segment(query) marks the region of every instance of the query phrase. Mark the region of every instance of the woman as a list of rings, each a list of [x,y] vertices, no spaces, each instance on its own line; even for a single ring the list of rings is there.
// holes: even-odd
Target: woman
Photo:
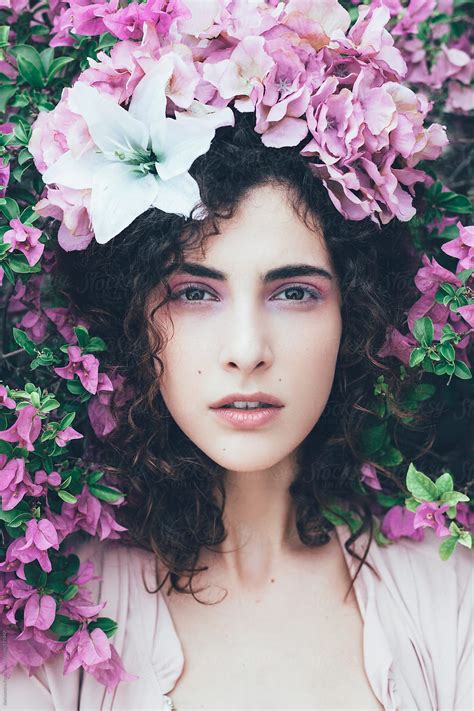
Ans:
[[[209,217],[189,224],[181,217],[150,209],[107,246],[94,243],[81,252],[57,252],[56,283],[108,344],[107,362],[123,375],[133,394],[125,406],[116,408],[117,427],[96,450],[129,498],[119,512],[128,532],[122,543],[82,543],[77,549],[82,560],[92,559],[103,582],[95,584],[96,601],[108,601],[102,613],[119,622],[114,642],[128,672],[138,677],[121,683],[112,695],[80,669],[65,676],[59,659],[47,663],[30,679],[18,667],[8,685],[8,708],[34,708],[121,709],[468,709],[471,698],[469,663],[469,551],[464,549],[442,563],[433,531],[421,543],[404,538],[387,547],[378,547],[373,539],[374,520],[368,491],[354,485],[361,475],[358,439],[375,379],[381,372],[396,393],[398,365],[377,358],[388,324],[400,325],[405,307],[414,301],[409,286],[415,269],[405,229],[397,221],[379,231],[370,220],[350,223],[340,215],[296,148],[269,149],[262,145],[250,114],[239,114],[234,128],[219,128],[209,151],[195,161],[190,172],[198,183]],[[362,522],[355,536],[343,522],[335,527],[322,513],[335,502]],[[246,401],[260,403],[256,410],[242,409]]]

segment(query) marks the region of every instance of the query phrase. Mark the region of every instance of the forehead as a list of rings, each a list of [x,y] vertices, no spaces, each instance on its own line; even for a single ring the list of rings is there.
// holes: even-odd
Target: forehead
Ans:
[[[253,188],[239,204],[233,218],[221,220],[219,227],[220,233],[207,238],[203,250],[193,250],[186,253],[186,258],[191,257],[194,262],[210,263],[214,267],[230,273],[237,271],[243,268],[261,271],[284,262],[312,262],[329,270],[331,266],[330,256],[322,233],[318,225],[307,226],[297,214],[291,204],[287,188],[280,185],[265,185]]]

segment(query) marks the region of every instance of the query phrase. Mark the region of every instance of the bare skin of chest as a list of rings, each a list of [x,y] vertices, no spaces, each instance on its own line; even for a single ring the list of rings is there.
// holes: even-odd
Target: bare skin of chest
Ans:
[[[350,581],[346,567],[340,566],[327,571],[330,578],[325,577],[321,565],[316,576],[312,567],[299,564],[297,580],[293,570],[270,579],[266,587],[256,590],[233,587],[213,572],[212,580],[222,587],[213,586],[209,572],[196,578],[195,591],[208,584],[208,589],[196,594],[200,600],[211,601],[222,600],[214,605],[201,605],[190,596],[173,593],[165,598],[182,644],[185,662],[183,672],[169,694],[177,711],[196,709],[219,709],[232,711],[270,709],[356,709],[366,711],[383,708],[372,691],[364,670],[362,641],[363,625],[358,606],[353,592],[343,601]],[[223,599],[222,586],[229,594]]]

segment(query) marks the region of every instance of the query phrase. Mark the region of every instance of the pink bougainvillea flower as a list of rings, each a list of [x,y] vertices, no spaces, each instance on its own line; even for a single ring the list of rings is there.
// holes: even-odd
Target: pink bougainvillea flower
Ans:
[[[474,89],[470,86],[466,86],[456,81],[450,81],[448,84],[448,97],[443,111],[455,113],[467,113],[474,110]]]
[[[53,471],[48,475],[45,470],[38,470],[35,472],[34,479],[35,483],[39,485],[47,483],[49,486],[56,487],[61,484],[61,475],[57,471]]]
[[[44,244],[40,243],[39,240],[42,234],[41,230],[32,226],[23,224],[18,218],[13,218],[9,224],[11,229],[6,232],[3,237],[3,241],[11,245],[10,251],[17,249],[24,254],[30,266],[34,266],[40,259],[44,250]]]
[[[26,448],[29,452],[34,451],[34,443],[41,431],[41,420],[37,413],[37,409],[32,405],[28,405],[17,412],[17,419],[13,425],[9,428],[0,432],[0,440],[11,442],[17,442],[19,447]]]
[[[49,520],[43,518],[39,521],[33,519],[27,522],[25,535],[14,540],[7,549],[4,567],[15,561],[19,561],[23,564],[32,562],[36,560],[44,571],[48,573],[52,571],[51,561],[46,550],[50,548],[59,549],[59,544],[56,531]],[[23,567],[17,571],[17,575],[24,578],[24,572]]]
[[[396,540],[402,537],[408,537],[418,541],[424,540],[424,532],[422,528],[414,528],[415,513],[410,511],[404,507],[397,505],[389,510],[384,517],[381,526],[381,530],[384,535],[391,540]]]
[[[361,480],[370,488],[378,490],[382,490],[382,487],[379,481],[376,470],[374,466],[368,463],[364,463],[361,468]]]
[[[58,331],[67,343],[73,344],[77,342],[73,327],[81,325],[88,328],[89,324],[81,318],[73,318],[70,308],[62,307],[49,307],[42,310],[55,325]]]
[[[405,335],[402,334],[391,325],[387,330],[384,344],[377,354],[381,358],[392,356],[397,358],[407,366],[409,365],[410,353],[417,344],[416,340],[411,334]]]
[[[413,525],[415,529],[430,527],[434,529],[437,536],[440,537],[449,536],[450,534],[449,530],[445,524],[444,512],[449,508],[449,504],[444,504],[441,506],[436,502],[424,502],[416,509]]]
[[[109,693],[112,693],[118,684],[123,681],[132,681],[137,680],[139,676],[126,672],[121,659],[112,643],[110,646],[111,654],[109,658],[91,667],[87,665],[84,666],[85,670],[89,672],[98,682],[104,685]]]
[[[474,511],[470,508],[468,503],[461,502],[457,504],[456,511],[456,518],[459,523],[466,528],[469,532],[474,533]]]
[[[69,426],[63,430],[58,432],[54,440],[58,446],[63,447],[71,440],[83,438],[83,434],[79,433],[73,428]]]
[[[79,628],[69,639],[65,645],[64,656],[64,674],[68,674],[82,666],[92,666],[101,662],[105,661],[111,657],[111,652],[109,640],[103,630],[97,628],[90,632],[86,629]]]
[[[46,594],[41,596],[35,592],[28,600],[24,609],[24,627],[35,627],[41,630],[46,630],[50,628],[55,618],[56,612],[56,600],[50,595]]]
[[[455,239],[445,243],[441,247],[442,251],[449,255],[454,257],[459,260],[456,270],[458,272],[467,269],[474,269],[474,226],[463,226],[460,221],[456,224],[459,229],[459,236]]]
[[[0,165],[0,197],[4,197],[9,183],[10,175],[10,163],[4,164],[3,161]]]
[[[82,349],[78,346],[69,346],[67,349],[69,360],[68,364],[63,367],[55,367],[54,370],[57,374],[66,379],[71,380],[77,375],[84,388],[90,393],[95,394],[97,390],[98,382],[98,375],[99,361],[93,354],[82,354]]]
[[[31,480],[30,476],[26,469],[25,460],[21,458],[7,459],[6,455],[0,453],[0,495],[2,502],[2,509],[6,511],[14,508],[22,500],[25,495],[38,496],[42,494],[43,489]]]
[[[30,339],[32,339],[37,344],[43,341],[47,333],[48,320],[41,310],[28,310],[17,325],[24,329]]]
[[[457,313],[461,315],[464,320],[468,323],[471,328],[474,328],[474,304],[463,306],[457,308]]]
[[[16,405],[16,401],[13,398],[9,397],[8,392],[6,386],[0,384],[0,407],[4,407],[10,409],[15,409]]]

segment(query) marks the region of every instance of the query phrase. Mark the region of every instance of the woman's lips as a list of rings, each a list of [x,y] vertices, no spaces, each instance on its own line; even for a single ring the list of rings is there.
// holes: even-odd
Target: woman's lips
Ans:
[[[211,408],[214,413],[221,419],[228,424],[237,429],[253,429],[264,425],[274,420],[283,408],[281,407],[273,407],[269,406],[250,409],[224,408],[225,407],[215,408]]]

